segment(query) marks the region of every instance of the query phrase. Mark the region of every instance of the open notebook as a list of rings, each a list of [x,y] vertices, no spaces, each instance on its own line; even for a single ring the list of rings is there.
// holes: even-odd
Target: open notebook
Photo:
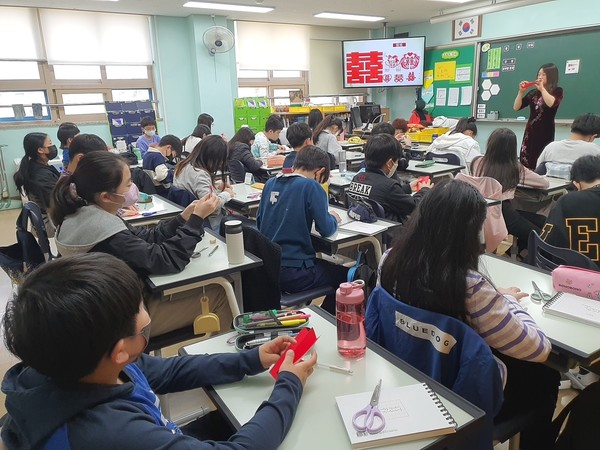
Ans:
[[[389,388],[383,388],[379,400],[379,408],[385,419],[385,428],[377,434],[362,435],[355,430],[352,423],[352,418],[355,413],[366,406],[371,399],[372,392],[367,392],[336,397],[336,401],[352,446],[356,449],[363,449],[438,436],[455,432],[456,423],[439,398],[425,383]]]
[[[594,326],[600,326],[600,301],[578,296],[570,293],[559,292],[549,301],[543,307],[543,311],[546,313],[567,318]]]

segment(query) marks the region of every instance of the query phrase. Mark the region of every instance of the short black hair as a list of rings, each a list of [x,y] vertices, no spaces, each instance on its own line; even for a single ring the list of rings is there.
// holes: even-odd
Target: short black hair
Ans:
[[[62,147],[66,146],[69,138],[73,138],[80,133],[80,131],[76,124],[71,122],[63,122],[59,127],[57,133],[57,137],[59,140]]]
[[[202,139],[206,136],[211,135],[211,128],[208,126],[204,124],[198,124],[194,129],[192,133],[192,136],[197,137]]]
[[[585,155],[576,159],[571,168],[571,173],[570,177],[572,181],[590,183],[600,179],[600,155]]]
[[[571,128],[571,132],[580,134],[584,136],[600,135],[600,116],[592,113],[588,113],[581,115],[577,116],[573,122]]]
[[[312,131],[308,124],[304,122],[297,122],[292,124],[287,128],[286,137],[288,141],[292,148],[296,148],[303,144],[307,139],[312,138]]]
[[[198,116],[197,121],[197,125],[203,125],[201,124],[208,126],[210,130],[211,129],[214,122],[214,119],[210,114],[206,113],[202,113]]]
[[[305,146],[302,151],[298,153],[293,165],[294,169],[312,170],[325,168],[323,176],[324,180],[328,180],[330,173],[330,159],[328,154],[325,150],[313,145]]]
[[[173,151],[175,151],[176,155],[179,156],[181,155],[183,147],[180,139],[174,135],[168,134],[169,135],[162,136],[159,143],[159,147],[170,145]]]
[[[92,373],[102,358],[111,352],[116,343],[121,339],[135,334],[136,320],[142,298],[142,285],[137,275],[125,262],[111,255],[96,252],[64,257],[45,263],[26,277],[17,294],[9,301],[3,319],[4,337],[7,348],[27,365],[42,374],[62,382],[72,382]]]
[[[69,148],[69,157],[71,162],[77,154],[86,154],[92,151],[106,151],[107,149],[106,143],[98,136],[94,134],[80,134],[73,138]]]
[[[271,130],[276,131],[281,130],[284,128],[284,124],[282,118],[278,115],[273,114],[268,117],[268,118],[265,124],[265,131],[269,131]]]
[[[380,122],[374,126],[372,130],[371,135],[380,134],[388,134],[392,136],[394,136],[396,131],[394,127],[390,123],[386,122]]]
[[[377,134],[371,136],[368,140],[364,148],[366,168],[370,170],[374,170],[381,169],[388,160],[397,161],[401,158],[402,154],[399,142],[395,138],[393,135],[385,134]]]
[[[141,128],[145,128],[147,126],[154,125],[156,128],[156,121],[154,118],[150,117],[143,117],[140,123]]]

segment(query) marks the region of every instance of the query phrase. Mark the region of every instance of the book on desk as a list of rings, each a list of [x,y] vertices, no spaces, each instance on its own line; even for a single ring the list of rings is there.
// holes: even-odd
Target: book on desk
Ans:
[[[564,292],[559,292],[543,306],[544,313],[558,316],[573,320],[590,325],[600,327],[600,301],[587,298]]]
[[[372,392],[367,392],[336,397],[336,402],[353,449],[362,449],[439,436],[456,432],[456,422],[438,397],[425,382],[400,387],[382,388],[378,406],[385,419],[385,426],[380,432],[373,434],[358,433],[355,429],[353,423],[353,417],[355,413],[365,407],[371,399]]]

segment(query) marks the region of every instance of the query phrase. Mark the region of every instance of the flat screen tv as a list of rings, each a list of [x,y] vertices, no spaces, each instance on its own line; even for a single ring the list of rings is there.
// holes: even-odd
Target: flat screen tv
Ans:
[[[423,78],[424,56],[425,48],[425,37],[419,37],[395,38],[342,41],[344,88],[394,87],[411,86],[423,86]]]

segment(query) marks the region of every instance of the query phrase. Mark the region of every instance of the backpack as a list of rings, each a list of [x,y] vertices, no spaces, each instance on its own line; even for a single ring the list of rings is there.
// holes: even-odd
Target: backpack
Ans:
[[[46,261],[53,259],[41,210],[37,204],[33,202],[27,202],[24,205],[16,221],[16,231],[17,243],[10,246],[0,248],[0,266],[9,276],[13,284],[19,284],[25,274]],[[32,227],[35,231],[37,238],[28,230],[30,221]]]
[[[376,273],[366,262],[366,251],[358,250],[355,265],[348,270],[347,281],[350,283],[360,279],[364,281],[365,300],[369,297],[376,284]]]
[[[552,423],[553,433],[558,437],[555,443],[554,450],[575,450],[596,448],[600,440],[600,429],[598,425],[600,422],[600,381],[588,386],[574,399],[568,404],[565,407]],[[566,419],[566,424],[561,433],[560,431]]]

